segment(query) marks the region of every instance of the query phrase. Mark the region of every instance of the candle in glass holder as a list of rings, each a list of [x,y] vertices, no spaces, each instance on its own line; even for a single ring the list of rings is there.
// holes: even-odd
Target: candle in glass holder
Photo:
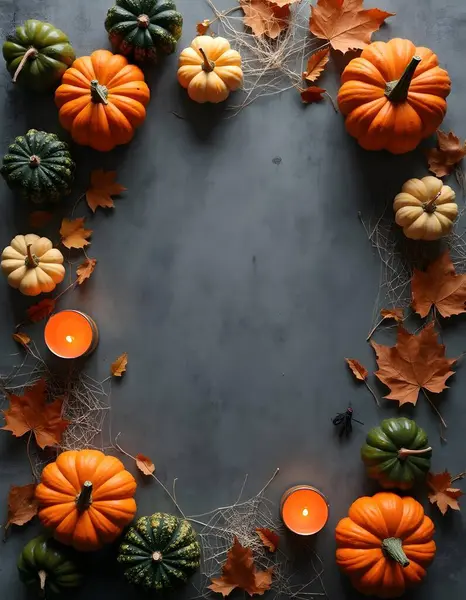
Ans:
[[[52,353],[61,358],[72,359],[82,357],[92,352],[96,347],[98,340],[98,330],[94,321],[87,315],[79,311],[73,310],[63,310],[51,316],[45,328],[45,342],[48,348]]]
[[[298,485],[286,491],[281,500],[280,511],[282,519],[287,528],[294,533],[305,536],[315,534],[322,530],[327,522],[329,514],[329,510],[327,501],[325,497],[320,491],[313,487],[308,485]]]

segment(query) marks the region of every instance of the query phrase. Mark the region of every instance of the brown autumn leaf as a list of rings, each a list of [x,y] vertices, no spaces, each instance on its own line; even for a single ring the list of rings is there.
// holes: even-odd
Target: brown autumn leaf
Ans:
[[[77,276],[77,283],[80,285],[87,279],[91,276],[96,266],[97,259],[93,258],[88,258],[80,265],[79,265],[76,272]]]
[[[34,229],[40,229],[46,226],[53,218],[53,213],[46,211],[39,210],[37,211],[33,211],[29,216],[29,226]]]
[[[274,39],[278,37],[289,25],[290,10],[289,3],[283,6],[279,6],[267,0],[239,0],[242,9],[245,15],[243,21],[245,25],[251,28],[254,35],[259,37],[264,35]]]
[[[442,317],[448,317],[466,312],[466,275],[457,275],[448,251],[445,251],[442,255],[429,265],[425,272],[415,269],[411,280],[412,302],[412,309],[423,318],[427,316],[434,306]]]
[[[309,57],[307,66],[307,70],[303,72],[303,78],[308,82],[315,82],[319,78],[326,66],[329,61],[329,55],[330,51],[327,47],[316,52]]]
[[[126,368],[128,361],[128,354],[125,352],[118,357],[111,365],[111,374],[116,377],[121,377],[126,370]]]
[[[381,309],[380,314],[383,320],[389,319],[393,319],[394,320],[398,323],[402,323],[404,318],[404,312],[402,308],[394,308],[390,309]]]
[[[307,88],[300,91],[301,97],[303,103],[308,104],[319,102],[323,100],[323,94],[326,93],[326,90],[317,86],[311,86]]]
[[[22,332],[17,332],[12,334],[12,336],[13,340],[20,344],[26,349],[27,349],[28,345],[31,341],[31,339],[26,333]]]
[[[466,155],[466,142],[461,143],[459,138],[452,132],[447,133],[439,130],[436,132],[437,138],[437,142],[438,148],[434,148],[427,150],[427,154],[429,170],[434,173],[437,177],[442,177],[451,173],[455,167]]]
[[[446,469],[445,472],[437,474],[428,473],[427,482],[432,491],[428,496],[429,499],[432,504],[436,504],[443,516],[445,515],[448,509],[460,510],[458,500],[464,493],[458,488],[452,488],[451,485],[456,478],[453,478]],[[457,477],[462,478],[463,474]]]
[[[13,436],[20,437],[29,432],[33,432],[38,446],[43,449],[47,446],[54,446],[60,444],[63,433],[69,424],[69,421],[62,419],[62,411],[63,399],[58,398],[51,402],[47,402],[46,383],[45,379],[40,379],[37,383],[25,390],[23,396],[8,394],[10,407],[3,412],[7,424],[2,429],[12,432]]]
[[[370,43],[372,34],[379,29],[386,19],[394,14],[376,8],[370,9],[363,9],[363,0],[318,0],[315,7],[311,7],[310,30],[317,38],[328,40],[332,48],[345,53],[354,49],[361,49]]]
[[[56,300],[52,298],[47,298],[31,306],[27,310],[27,314],[30,321],[35,323],[40,321],[46,318],[54,311],[56,304]]]
[[[438,343],[433,321],[416,335],[408,333],[402,326],[398,327],[397,343],[393,348],[370,341],[376,353],[379,370],[375,374],[379,380],[390,388],[390,392],[385,398],[398,401],[400,406],[406,403],[416,404],[420,390],[425,389],[435,393],[439,393],[448,387],[445,382],[455,372],[451,370],[457,359],[449,359],[445,357],[445,346]]]
[[[356,379],[360,381],[366,381],[369,374],[367,369],[358,361],[354,359],[345,358],[345,360]]]
[[[282,8],[282,7],[300,3],[303,0],[269,0],[270,3],[278,7]]]
[[[107,208],[114,208],[114,203],[112,197],[113,195],[117,195],[128,189],[115,182],[117,174],[115,171],[105,171],[101,169],[91,171],[91,183],[90,187],[86,192],[86,200],[88,205],[94,213],[98,207]]]
[[[225,597],[229,595],[234,589],[238,588],[247,592],[250,596],[255,595],[262,595],[271,587],[272,577],[272,569],[262,571],[258,571],[255,565],[251,548],[244,548],[235,536],[234,542],[227,555],[227,559],[222,568],[222,576],[218,578],[212,578],[212,583],[209,587],[212,591],[220,593]]]
[[[92,235],[92,230],[86,229],[84,227],[85,218],[82,217],[71,220],[66,218],[62,219],[62,224],[60,230],[60,234],[62,237],[61,241],[64,246],[70,249],[73,248],[80,249],[86,246],[90,243],[87,239]]]
[[[11,486],[8,497],[8,512],[7,521],[5,525],[5,531],[12,525],[16,525],[21,526],[29,522],[38,512],[38,502],[35,497],[35,491],[36,485],[33,483],[22,486]]]
[[[135,458],[136,466],[143,474],[148,476],[155,472],[155,466],[153,462],[152,462],[150,458],[142,454],[138,453]]]
[[[273,553],[277,550],[279,542],[279,538],[278,534],[267,528],[256,528],[256,532],[261,540],[264,546],[268,550]]]
[[[201,36],[205,35],[209,28],[211,24],[211,22],[209,19],[205,19],[201,22],[197,23],[196,27],[197,35]]]

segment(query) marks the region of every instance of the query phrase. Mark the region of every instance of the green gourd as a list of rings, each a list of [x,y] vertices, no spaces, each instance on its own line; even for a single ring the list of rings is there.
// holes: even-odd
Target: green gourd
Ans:
[[[52,88],[60,81],[63,74],[75,59],[75,52],[69,41],[68,36],[62,31],[51,24],[37,20],[31,19],[16,28],[15,33],[7,37],[3,47],[3,55],[9,71],[13,76],[13,82],[18,82],[35,91],[43,92]]]
[[[189,578],[200,567],[200,546],[195,532],[189,521],[164,513],[156,513],[151,516],[140,517],[128,531],[119,549],[118,560],[125,568],[125,576],[131,583],[142,586],[147,589],[162,591],[170,589],[187,582]]]
[[[116,5],[109,9],[105,23],[106,29],[115,51],[139,62],[151,61],[156,62],[160,55],[168,55],[175,51],[177,43],[182,33],[183,17],[176,9],[175,3],[171,0],[116,0]]]
[[[432,449],[428,444],[427,434],[413,421],[404,417],[399,418],[391,418],[383,420],[379,426],[372,429],[367,435],[366,442],[361,449],[361,457],[367,468],[368,476],[377,480],[382,487],[391,488],[410,489],[415,483],[425,480],[426,476],[429,471]]]
[[[69,589],[80,586],[82,582],[82,576],[75,562],[69,558],[69,551],[59,546],[56,541],[43,535],[32,539],[23,549],[18,559],[17,565],[20,579],[27,585],[35,587],[41,591],[43,597],[49,598],[51,594],[57,595]]]
[[[17,137],[9,147],[8,152],[3,158],[3,164],[0,171],[9,187],[22,197],[35,203],[41,203],[46,201],[55,202],[71,192],[71,188],[74,177],[75,164],[70,155],[67,144],[59,140],[57,135],[31,129],[26,135]]]

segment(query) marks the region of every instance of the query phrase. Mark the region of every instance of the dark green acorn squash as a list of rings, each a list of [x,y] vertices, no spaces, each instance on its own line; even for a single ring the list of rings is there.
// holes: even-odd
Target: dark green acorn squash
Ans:
[[[82,582],[82,576],[75,562],[69,558],[69,550],[61,547],[54,540],[44,536],[39,536],[30,541],[23,549],[19,557],[17,564],[20,578],[26,585],[35,587],[41,591],[44,597],[49,598],[51,594],[60,594],[68,589],[80,586]]]
[[[49,23],[31,19],[16,28],[15,33],[9,36],[3,45],[3,55],[9,71],[13,76],[13,82],[18,82],[36,91],[45,91],[52,88],[60,81],[63,74],[75,59],[75,53],[66,34]]]
[[[160,55],[168,55],[175,51],[177,43],[182,33],[183,17],[176,9],[175,3],[171,0],[116,0],[116,5],[109,9],[105,23],[106,30],[109,34],[109,38],[115,51],[128,57],[138,62],[157,61]]]
[[[156,513],[151,516],[141,517],[136,522],[128,531],[119,549],[118,560],[125,568],[125,576],[132,583],[153,590],[161,591],[170,589],[187,582],[189,578],[200,567],[200,548],[195,531],[188,521],[165,513]]]
[[[8,152],[3,158],[3,164],[0,171],[9,187],[21,196],[35,203],[41,203],[47,201],[55,202],[70,193],[74,176],[75,164],[70,155],[67,144],[59,140],[57,135],[31,129],[26,135],[17,137],[9,147]]]
[[[361,457],[367,468],[368,476],[377,480],[382,487],[391,488],[410,489],[417,481],[423,481],[429,471],[432,449],[428,444],[427,434],[413,421],[402,417],[386,419],[379,426],[372,429],[367,435],[366,442],[361,449]]]

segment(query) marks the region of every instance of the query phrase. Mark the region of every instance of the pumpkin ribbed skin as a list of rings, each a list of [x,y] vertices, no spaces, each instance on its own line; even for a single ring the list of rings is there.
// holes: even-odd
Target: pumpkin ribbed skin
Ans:
[[[188,578],[200,567],[200,548],[195,531],[188,521],[165,513],[155,513],[154,515],[139,518],[126,534],[119,550],[118,560],[125,568],[125,576],[131,583],[142,586],[147,589],[160,591],[167,590],[187,582]]]
[[[182,32],[183,18],[181,14],[177,12],[175,3],[171,0],[117,0],[116,5],[109,9],[105,23],[105,27],[109,34],[109,38],[115,51],[131,58],[138,62],[157,61],[160,55],[168,55],[174,52]]]
[[[44,526],[53,529],[55,538],[64,544],[71,545],[81,551],[92,551],[100,548],[105,544],[112,542],[119,536],[123,528],[130,523],[136,513],[136,504],[133,497],[136,489],[136,482],[133,476],[126,470],[120,460],[96,450],[82,450],[80,451],[66,451],[59,455],[56,461],[47,465],[43,470],[41,482],[36,489],[36,496],[40,504],[39,517]]]
[[[430,467],[430,460],[433,450],[429,447],[427,434],[413,421],[404,417],[385,419],[379,426],[372,429],[367,435],[366,442],[361,449],[361,457],[366,466],[369,477],[377,480],[382,487],[389,488],[409,489],[417,482],[425,480]]]
[[[70,132],[73,139],[76,143],[89,146],[100,151],[110,151],[118,145],[129,143],[134,135],[135,129],[141,125],[146,117],[146,107],[150,98],[150,92],[141,70],[136,65],[130,65],[125,57],[113,54],[106,50],[96,50],[92,55],[78,58],[63,76],[62,83],[55,92],[55,100],[59,109],[59,117],[61,125]]]
[[[339,521],[336,530],[336,540],[337,544],[336,559],[341,570],[349,576],[354,587],[363,594],[376,596],[382,598],[395,598],[401,596],[407,589],[420,583],[426,574],[426,570],[435,556],[436,546],[433,540],[434,526],[430,518],[426,516],[420,503],[410,497],[401,498],[394,493],[383,492],[370,497],[361,497],[351,505],[348,516]]]
[[[62,31],[49,23],[32,19],[27,21],[22,25],[17,27],[14,34],[9,36],[3,45],[3,55],[6,61],[9,72],[14,75],[22,60],[26,56],[24,64],[17,78],[18,82],[36,91],[42,92],[52,88],[59,82],[63,74],[75,59],[75,54],[67,35]]]
[[[450,94],[451,83],[447,72],[439,67],[437,56],[427,48],[415,46],[411,41],[402,39],[393,39],[388,42],[375,42],[367,46],[358,58],[352,59],[342,74],[342,85],[338,94],[338,102],[341,112],[346,118],[346,127],[348,132],[355,137],[363,148],[369,150],[380,150],[385,149],[395,154],[405,153],[417,147],[421,140],[433,134],[442,122],[447,109],[446,97]],[[403,86],[399,86],[397,92],[393,91],[394,83],[401,79],[406,69],[412,68],[416,69],[408,75]],[[412,61],[416,56],[421,60],[417,65]]]
[[[42,535],[31,540],[23,549],[18,559],[17,566],[21,581],[28,586],[33,586],[48,599],[51,594],[57,595],[69,589],[75,588],[81,585],[83,577],[75,562],[69,558],[68,553],[52,539]]]
[[[3,158],[3,163],[0,171],[8,186],[21,197],[35,203],[56,202],[71,192],[71,188],[74,178],[75,164],[70,155],[67,144],[59,140],[57,135],[31,129],[23,136],[18,136],[9,147],[8,152]]]

